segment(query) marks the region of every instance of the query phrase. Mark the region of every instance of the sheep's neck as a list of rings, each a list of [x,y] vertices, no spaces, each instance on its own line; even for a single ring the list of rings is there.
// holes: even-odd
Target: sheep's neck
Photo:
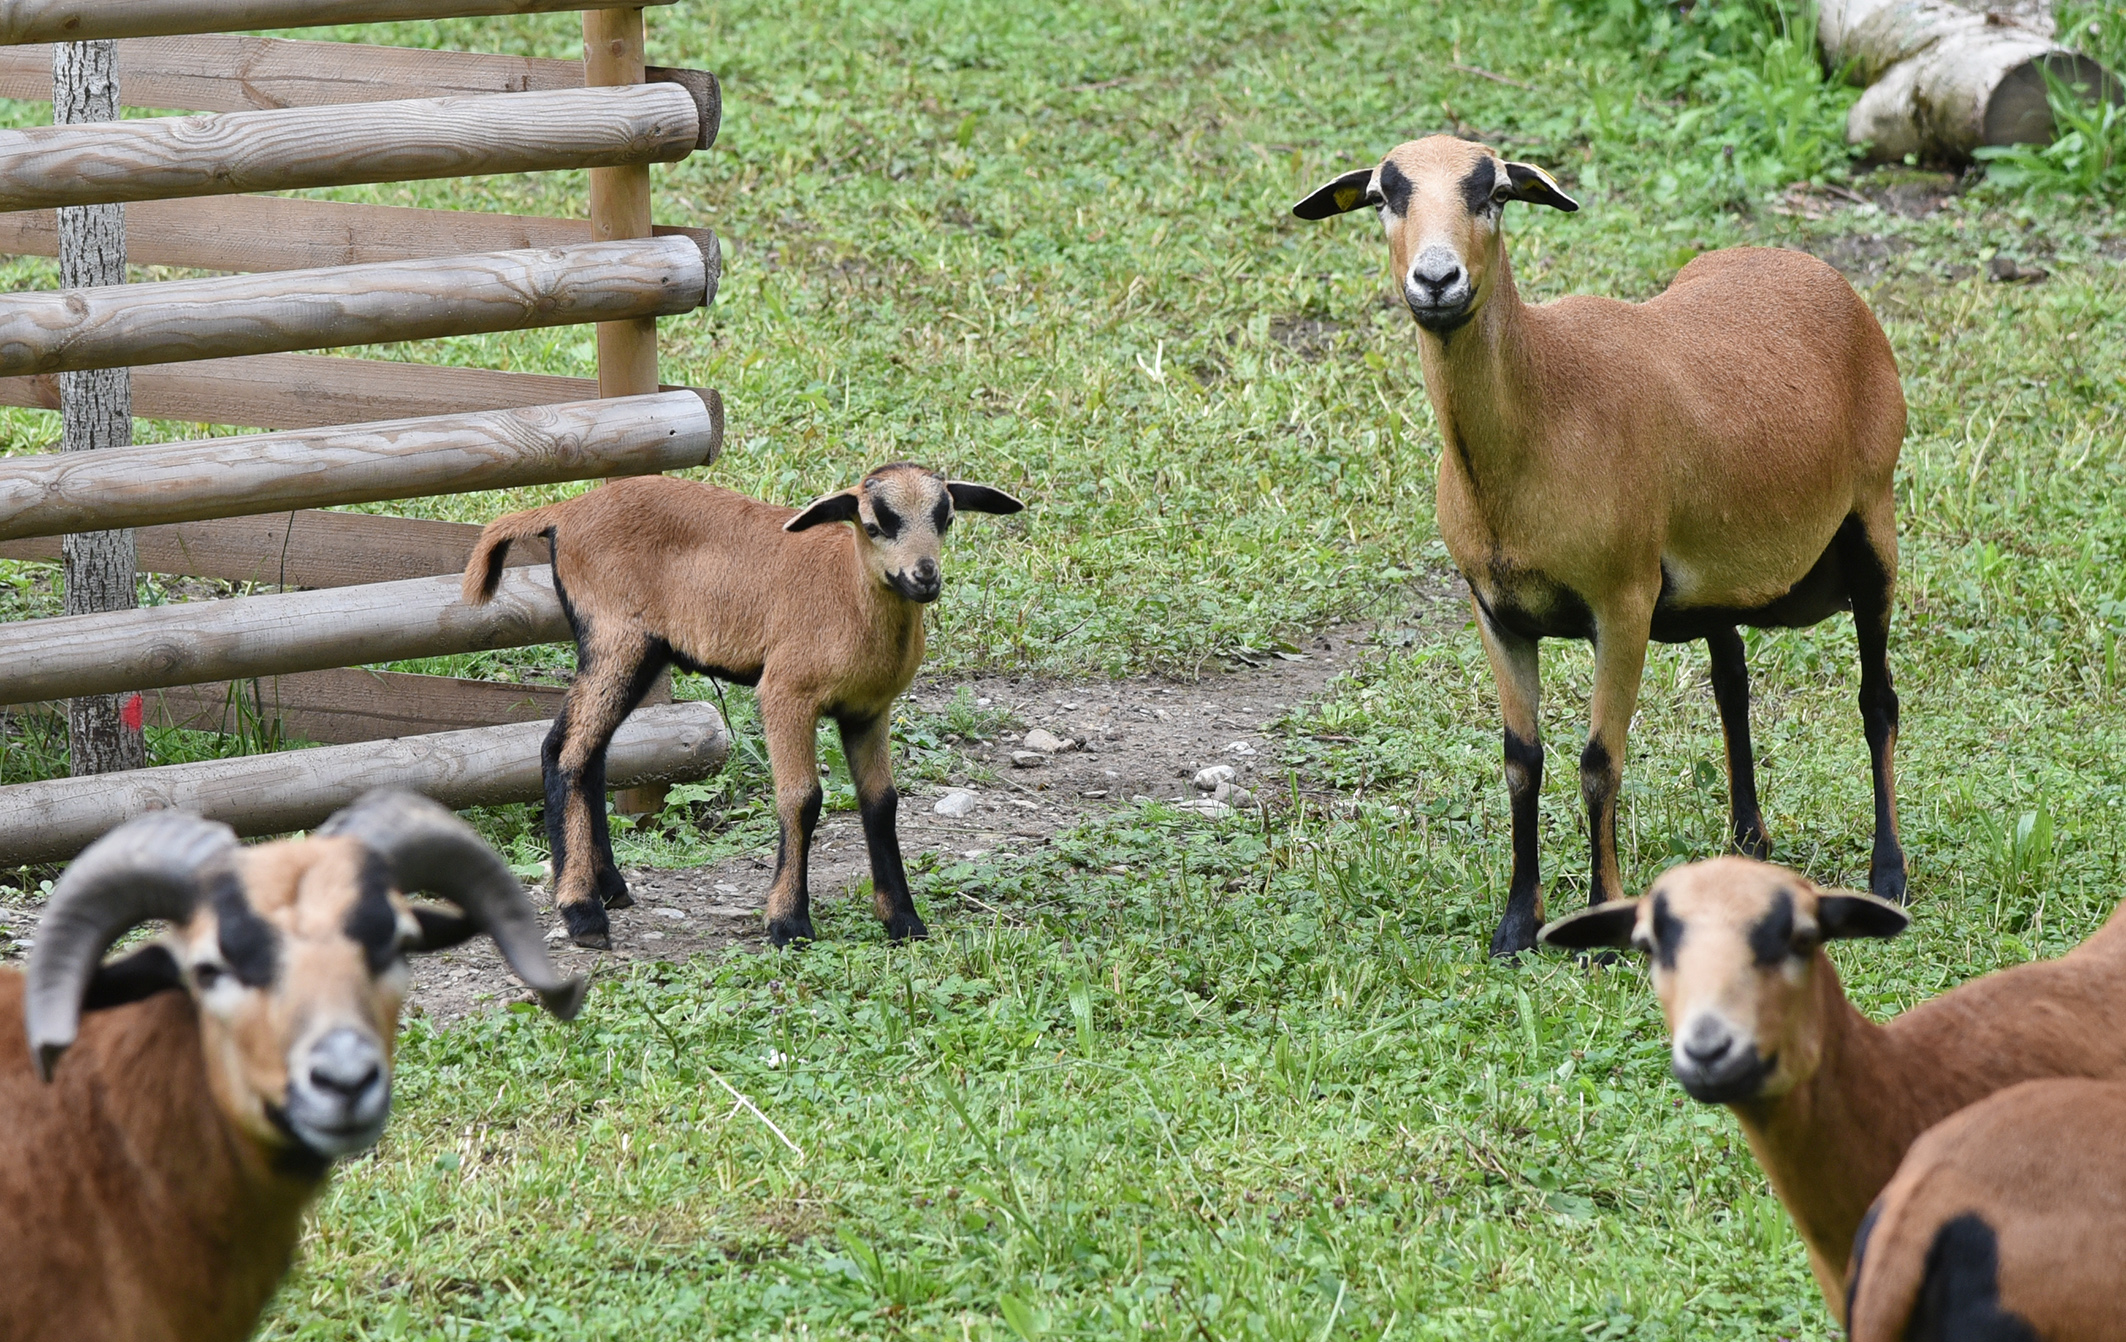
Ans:
[[[1528,436],[1528,407],[1537,402],[1535,357],[1524,304],[1520,300],[1501,237],[1491,292],[1473,317],[1460,328],[1443,336],[1420,329],[1420,350],[1426,385],[1445,445],[1445,463],[1462,475],[1471,494],[1482,500],[1488,490],[1500,491],[1515,474]]]
[[[109,1240],[132,1259],[124,1286],[147,1311],[192,1323],[185,1336],[247,1338],[293,1256],[304,1208],[322,1184],[322,1167],[289,1168],[226,1118],[211,1096],[193,1003],[184,993],[167,993],[133,1009],[152,1013],[157,1028],[138,1030],[139,1045],[129,1058],[105,1051],[95,1060],[112,1065],[91,1082],[125,1159],[124,1181],[133,1196],[107,1202]],[[217,1289],[202,1293],[200,1283],[214,1283]],[[92,1060],[78,1052],[66,1062]]]
[[[1845,1275],[1855,1233],[1866,1212],[1924,1126],[1908,1099],[1928,1086],[1924,1078],[1913,1074],[1925,1061],[1910,1057],[1886,1029],[1867,1019],[1847,1001],[1832,963],[1819,952],[1812,968],[1813,1004],[1821,1052],[1814,1073],[1777,1100],[1733,1105],[1753,1151],[1809,1249],[1811,1264],[1833,1316],[1843,1319]]]

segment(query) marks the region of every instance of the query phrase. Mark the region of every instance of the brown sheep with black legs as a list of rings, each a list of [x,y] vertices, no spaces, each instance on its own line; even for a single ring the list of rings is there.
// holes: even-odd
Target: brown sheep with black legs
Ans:
[[[1728,1105],[1803,1240],[1828,1309],[1843,1319],[1849,1259],[1860,1222],[1922,1133],[1964,1107],[2025,1080],[2074,1077],[2126,1081],[2126,918],[2115,912],[2105,926],[2060,959],[2023,964],[1968,982],[1877,1026],[1849,1003],[1823,944],[1833,939],[1894,937],[1908,925],[1903,909],[1867,894],[1819,888],[1798,873],[1738,856],[1678,866],[1659,878],[1645,897],[1577,912],[1542,929],[1543,944],[1570,950],[1634,948],[1650,957],[1652,982],[1672,1037],[1672,1073],[1695,1100]]]
[[[1854,1248],[1849,1316],[1852,1342],[2113,1342],[2126,1337],[2126,1158],[2119,1141],[2126,1128],[2126,1083],[2048,1079],[2014,1086],[1957,1112],[1919,1137],[1864,1222]]]
[[[1875,838],[1870,884],[1875,895],[1901,901],[1906,880],[1893,803],[1897,703],[1885,658],[1897,559],[1892,480],[1907,418],[1893,354],[1872,314],[1836,270],[1799,252],[1746,247],[1703,254],[1686,265],[1664,293],[1640,305],[1580,294],[1532,306],[1518,298],[1503,241],[1502,210],[1510,200],[1578,209],[1541,168],[1503,161],[1485,146],[1440,135],[1399,145],[1377,166],[1343,174],[1293,207],[1308,220],[1373,206],[1385,228],[1397,285],[1417,324],[1425,380],[1443,439],[1436,494],[1440,534],[1473,592],[1477,624],[1501,695],[1514,853],[1507,907],[1491,941],[1494,955],[1528,950],[1543,919],[1536,812],[1544,759],[1538,734],[1539,638],[1591,639],[1596,661],[1590,736],[1579,764],[1592,848],[1591,904],[1622,897],[1615,837],[1616,797],[1648,641],[1707,641],[1726,745],[1734,846],[1753,857],[1770,853],[1755,790],[1744,645],[1736,627],[1806,627],[1848,607],[1854,613],[1861,660],[1860,709],[1873,771]]]
[[[806,870],[821,803],[815,729],[822,716],[836,719],[855,786],[872,869],[876,910],[892,939],[925,937],[899,853],[888,735],[890,707],[912,680],[924,653],[923,607],[941,594],[941,542],[957,511],[1016,514],[1024,505],[991,486],[954,481],[919,466],[895,462],[799,510],[771,505],[704,483],[654,476],[617,480],[567,501],[500,517],[485,527],[464,575],[464,599],[475,606],[492,597],[509,543],[543,536],[551,548],[555,584],[576,636],[579,669],[545,744],[543,759],[556,906],[577,945],[609,947],[608,907],[624,907],[629,895],[613,861],[605,809],[605,754],[613,734],[666,665],[756,688],[776,791],[780,841],[766,912],[774,945],[813,938]]]
[[[77,858],[58,882],[38,930],[27,974],[0,969],[0,1068],[0,1232],[8,1267],[0,1282],[0,1336],[14,1342],[226,1342],[248,1337],[292,1260],[305,1212],[337,1160],[372,1146],[389,1116],[393,1046],[407,981],[406,956],[489,934],[513,969],[564,1020],[576,1013],[585,985],[556,975],[546,956],[536,911],[502,860],[463,823],[433,803],[407,794],[374,793],[332,818],[310,838],[243,848],[227,827],[177,812],[154,812],[112,831]],[[108,965],[99,963],[109,944],[134,926],[159,919],[171,927],[166,938]],[[455,911],[406,901],[416,891],[449,899]]]

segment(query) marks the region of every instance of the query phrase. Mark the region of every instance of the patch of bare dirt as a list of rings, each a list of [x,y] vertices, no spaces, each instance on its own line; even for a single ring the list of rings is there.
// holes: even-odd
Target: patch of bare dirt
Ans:
[[[911,866],[922,853],[952,859],[1034,851],[1093,816],[1151,799],[1200,805],[1211,800],[1193,781],[1206,766],[1229,765],[1233,783],[1273,798],[1285,782],[1276,768],[1269,729],[1286,714],[1321,696],[1335,678],[1374,652],[1374,634],[1363,626],[1330,629],[1300,648],[1188,684],[1145,677],[1113,682],[1001,677],[921,680],[908,697],[924,709],[941,713],[965,687],[987,708],[1005,711],[1023,727],[1014,735],[961,747],[964,763],[945,783],[912,783],[903,788],[898,835]],[[764,905],[773,865],[773,848],[699,868],[625,870],[635,906],[610,912],[612,951],[585,951],[558,937],[547,943],[565,972],[609,974],[637,961],[678,961],[739,946],[765,948]],[[490,944],[482,941],[416,961],[409,1012],[445,1021],[531,996],[506,969]],[[858,816],[838,812],[823,818],[815,838],[809,878],[815,906],[831,907],[856,896],[870,872]],[[1386,642],[1399,646],[1459,629],[1458,582],[1428,589]],[[917,879],[918,908],[936,931],[981,908],[927,900]],[[935,804],[955,791],[972,794],[972,807],[963,815],[939,814]],[[1025,737],[1036,730],[1070,744],[1054,753],[1028,748]],[[867,894],[849,915],[870,918]]]

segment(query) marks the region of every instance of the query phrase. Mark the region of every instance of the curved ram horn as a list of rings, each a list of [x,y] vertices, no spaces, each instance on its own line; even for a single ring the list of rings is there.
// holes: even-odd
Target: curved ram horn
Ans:
[[[500,856],[450,810],[421,795],[379,788],[333,815],[314,833],[356,838],[386,860],[402,893],[426,892],[454,903],[494,942],[515,974],[535,991],[547,1009],[562,1020],[574,1018],[588,985],[582,976],[561,978],[549,960],[538,917],[522,886]]]
[[[78,856],[58,881],[37,930],[28,972],[25,1013],[31,1056],[41,1078],[49,1082],[56,1063],[77,1037],[84,993],[106,949],[123,933],[151,918],[183,923],[198,903],[208,874],[224,865],[240,847],[230,827],[186,813],[163,811],[145,814],[109,832]]]

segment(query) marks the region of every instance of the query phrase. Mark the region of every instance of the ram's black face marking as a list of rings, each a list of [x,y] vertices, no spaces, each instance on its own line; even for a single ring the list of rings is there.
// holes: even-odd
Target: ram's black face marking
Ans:
[[[225,872],[215,878],[209,892],[209,901],[216,915],[220,950],[229,970],[247,987],[262,988],[272,985],[277,971],[278,936],[274,929],[253,910],[235,873]]]
[[[1495,162],[1486,156],[1480,159],[1462,179],[1459,185],[1468,211],[1473,215],[1481,215],[1489,211],[1493,204],[1492,196],[1497,184]]]
[[[1658,891],[1654,895],[1652,923],[1655,956],[1661,969],[1673,971],[1676,957],[1685,933],[1685,924],[1670,913],[1666,895]]]
[[[392,878],[388,865],[375,853],[365,853],[357,878],[357,897],[344,922],[344,929],[350,939],[362,946],[371,974],[381,974],[398,956],[398,920],[389,900]]]
[[[1407,216],[1413,187],[1412,182],[1391,159],[1382,163],[1378,175],[1378,189],[1382,202],[1388,210],[1399,217]]]
[[[1776,892],[1769,909],[1751,928],[1749,942],[1756,966],[1769,968],[1781,964],[1792,954],[1795,923],[1792,891],[1782,888]]]
[[[903,522],[897,513],[874,498],[873,503],[873,514],[881,538],[889,540],[894,539],[900,532]]]

